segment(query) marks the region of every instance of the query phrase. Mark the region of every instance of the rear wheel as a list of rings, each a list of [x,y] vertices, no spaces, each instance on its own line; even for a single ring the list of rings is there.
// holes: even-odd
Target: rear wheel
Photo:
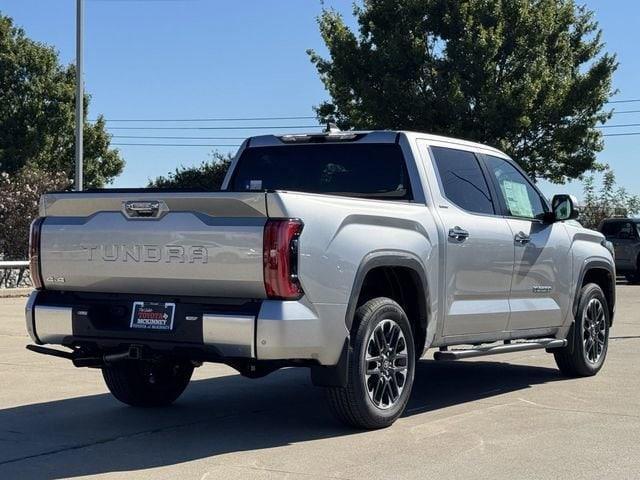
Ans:
[[[610,319],[606,299],[600,287],[596,284],[591,283],[584,286],[581,291],[578,309],[569,337],[573,343],[562,348],[554,350],[555,360],[561,372],[565,375],[573,377],[589,376],[594,375],[601,369],[604,363],[608,349],[609,327]]]
[[[415,349],[412,329],[404,311],[397,303],[388,298],[380,297],[367,302],[356,310],[352,335],[352,344],[353,352],[349,360],[348,375],[348,384],[344,387],[328,387],[328,398],[331,409],[338,419],[347,424],[360,428],[375,429],[389,426],[403,413],[409,398],[413,382],[415,369]]]
[[[193,366],[186,362],[174,362],[122,361],[102,368],[103,377],[108,388],[115,398],[128,405],[139,407],[152,407],[165,406],[171,404],[183,393],[191,378],[193,371]]]
[[[635,272],[631,273],[627,273],[625,276],[626,280],[631,284],[636,284],[640,283],[640,257],[637,262],[636,268]]]

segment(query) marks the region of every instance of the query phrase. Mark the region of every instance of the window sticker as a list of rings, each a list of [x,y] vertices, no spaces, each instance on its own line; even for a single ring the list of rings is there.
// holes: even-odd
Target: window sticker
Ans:
[[[262,180],[250,180],[249,185],[249,190],[253,190],[251,191],[258,190],[262,190]]]
[[[526,185],[508,180],[501,180],[501,188],[505,198],[507,206],[510,211],[511,215],[521,217],[534,218],[532,206],[527,191]]]

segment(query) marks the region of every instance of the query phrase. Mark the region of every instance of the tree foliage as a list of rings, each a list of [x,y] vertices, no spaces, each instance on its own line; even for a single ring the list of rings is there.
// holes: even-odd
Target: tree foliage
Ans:
[[[335,10],[324,10],[318,20],[321,33],[331,58],[324,58],[312,50],[307,51],[332,99],[316,108],[322,122],[336,121],[341,128],[372,129],[409,129],[458,137],[491,144],[507,152],[534,178],[544,178],[560,183],[598,167],[594,154],[602,149],[602,134],[594,127],[610,118],[611,113],[601,110],[612,93],[612,75],[617,66],[615,56],[603,52],[600,30],[591,12],[569,0],[366,0],[353,8],[360,32],[354,33]]]
[[[209,190],[219,190],[221,186],[233,156],[230,154],[223,154],[219,152],[212,152],[212,161],[206,161],[197,167],[187,167],[181,166],[166,176],[161,176],[149,182],[148,186],[150,187],[171,189],[178,188]]]
[[[11,18],[0,15],[0,172],[16,173],[27,164],[55,175],[62,171],[69,178],[73,178],[75,142],[74,130],[75,112],[75,66],[61,66],[56,50],[50,47],[27,38],[23,30],[14,26]],[[89,187],[99,187],[111,182],[122,171],[124,164],[118,150],[110,148],[110,135],[106,132],[104,119],[100,118],[93,124],[84,123],[84,167],[85,185]],[[84,97],[85,113],[89,105],[89,96]]]
[[[51,191],[59,191],[67,189],[71,183],[63,172],[51,173],[29,166],[21,169],[12,176],[5,172],[0,172],[0,226],[0,255],[6,260],[25,260],[28,256],[28,235],[30,222],[38,215],[39,198],[42,194]]]
[[[581,207],[579,220],[582,225],[588,228],[596,229],[602,220],[614,216],[622,216],[624,217],[637,214],[640,210],[640,196],[629,194],[625,188],[617,186],[615,175],[613,171],[606,167],[603,177],[600,189],[596,190],[595,180],[593,176],[586,177],[584,181],[584,205]]]

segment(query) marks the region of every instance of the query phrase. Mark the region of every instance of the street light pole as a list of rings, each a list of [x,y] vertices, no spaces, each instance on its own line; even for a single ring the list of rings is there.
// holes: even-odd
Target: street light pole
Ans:
[[[75,158],[75,191],[83,191],[83,120],[84,113],[83,98],[83,41],[84,19],[84,0],[77,0],[76,21],[76,101],[75,110],[76,114],[75,137],[76,141]]]

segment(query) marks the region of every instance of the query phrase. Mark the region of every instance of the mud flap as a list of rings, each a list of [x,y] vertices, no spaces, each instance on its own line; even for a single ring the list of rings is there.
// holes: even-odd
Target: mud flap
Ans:
[[[350,355],[352,355],[352,347],[351,349],[349,338],[346,338],[342,350],[340,357],[337,364],[333,366],[311,366],[311,379],[314,386],[329,387],[346,387],[348,380],[348,368]]]

